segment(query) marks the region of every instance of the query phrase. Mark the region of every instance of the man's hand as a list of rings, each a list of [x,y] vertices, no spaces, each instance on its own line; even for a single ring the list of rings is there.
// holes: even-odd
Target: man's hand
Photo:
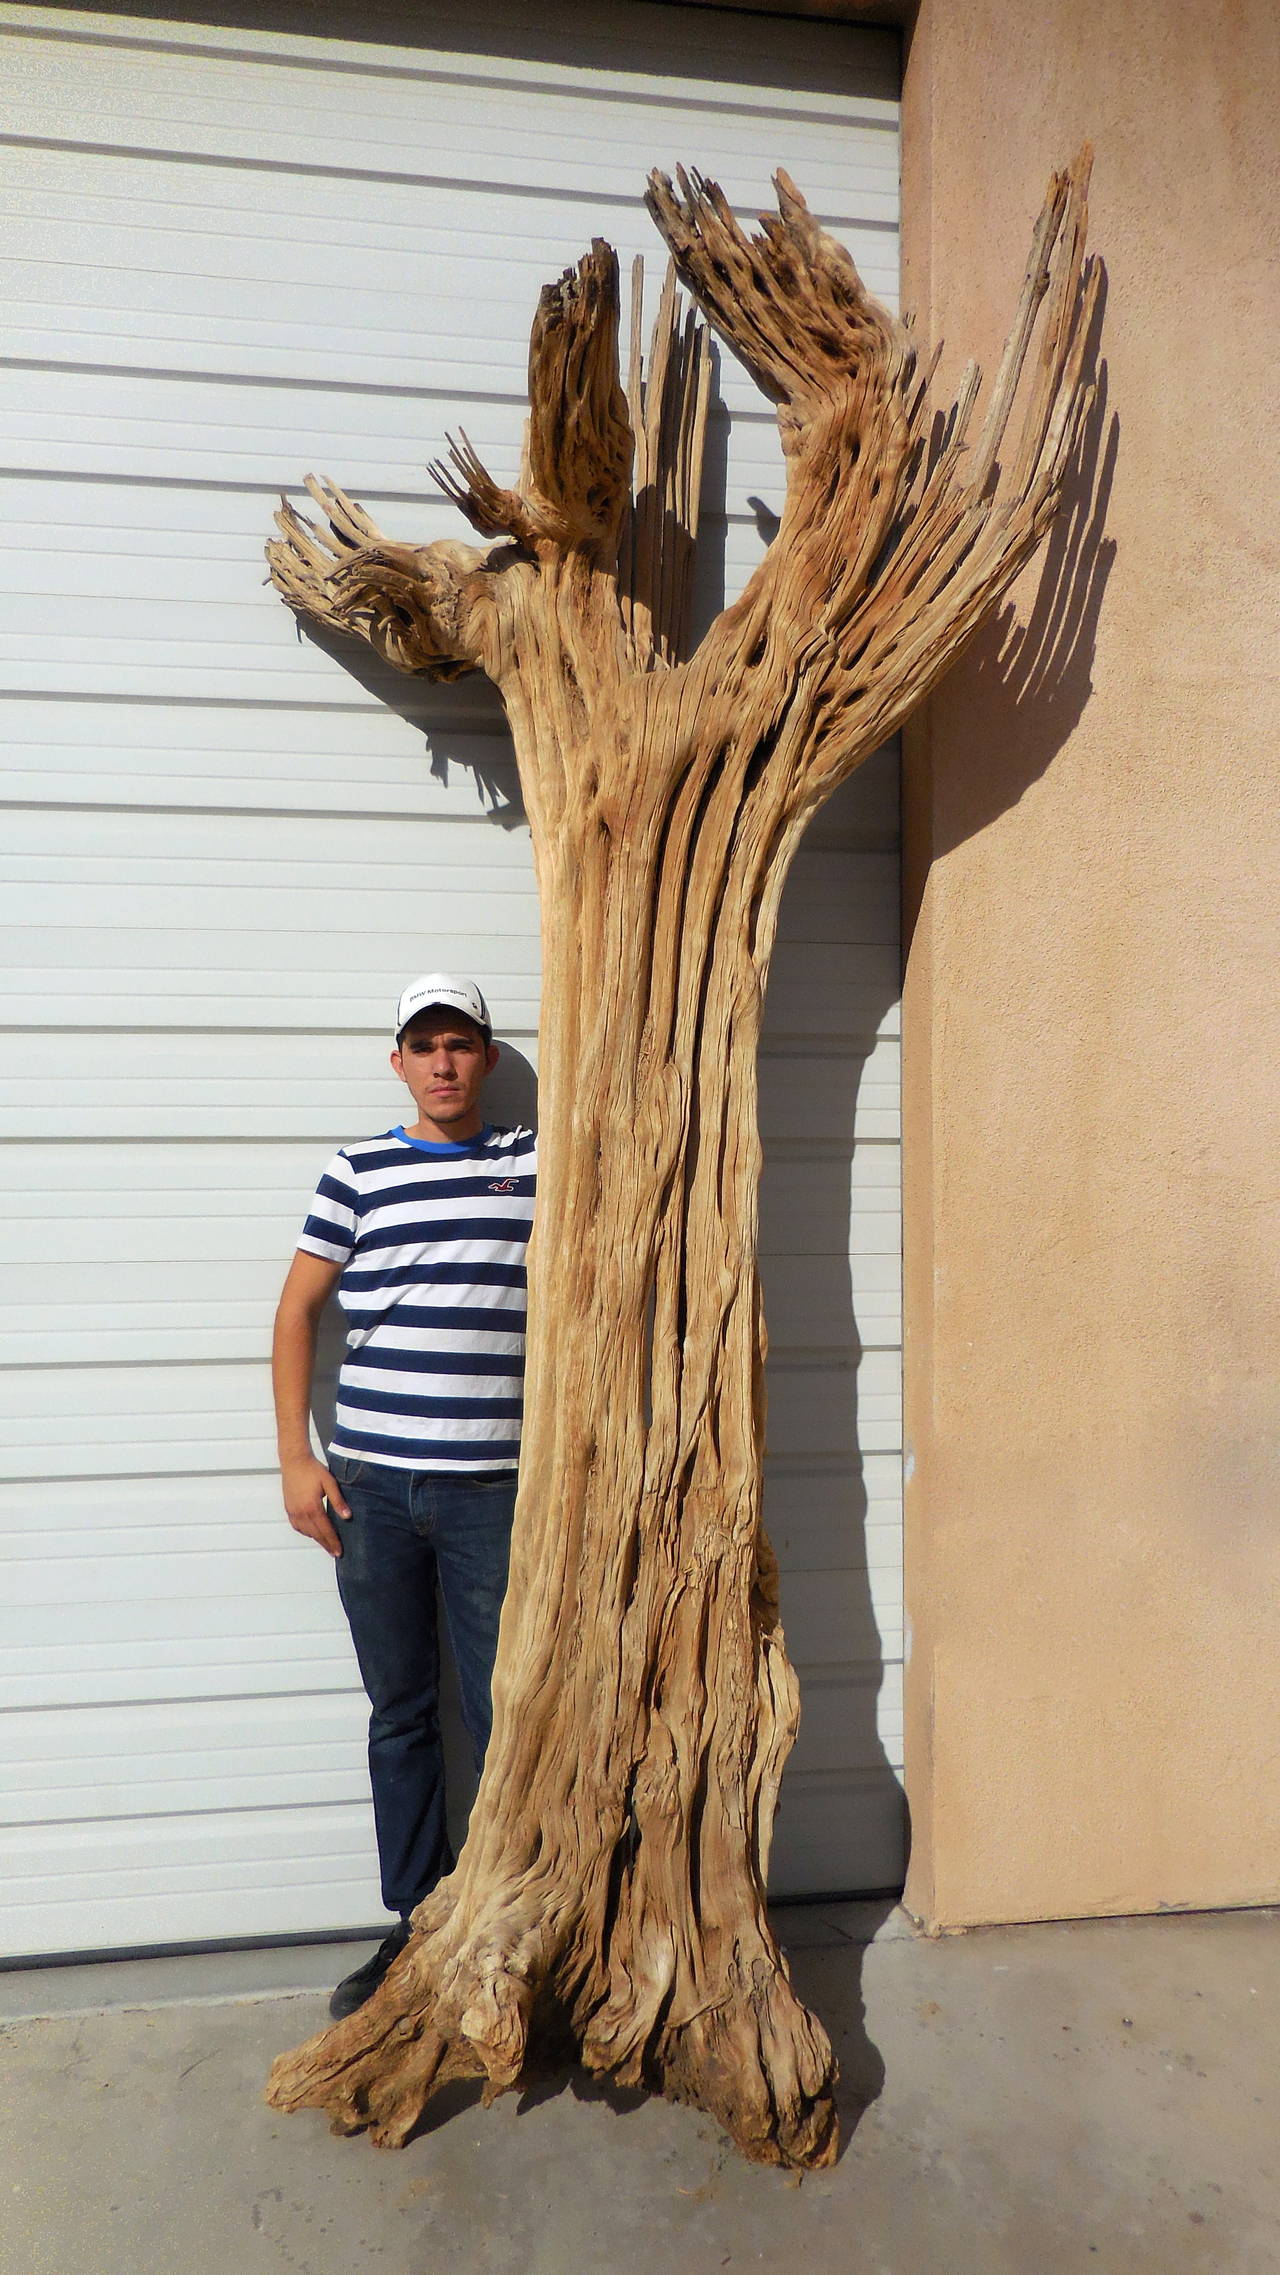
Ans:
[[[334,1558],[342,1556],[340,1538],[331,1521],[330,1509],[344,1520],[351,1515],[336,1479],[310,1449],[310,1406],[318,1324],[325,1302],[340,1278],[342,1266],[300,1250],[294,1257],[277,1310],[272,1351],[272,1371],[283,1498],[290,1525],[302,1535],[314,1539]]]
[[[316,1541],[336,1560],[343,1553],[340,1538],[331,1520],[330,1510],[343,1520],[349,1519],[350,1513],[337,1482],[329,1470],[313,1454],[281,1465],[284,1503],[289,1522],[294,1530]]]

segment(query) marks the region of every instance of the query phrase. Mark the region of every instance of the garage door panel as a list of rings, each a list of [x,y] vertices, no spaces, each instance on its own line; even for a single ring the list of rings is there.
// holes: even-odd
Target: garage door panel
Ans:
[[[45,1474],[90,1479],[100,1475],[128,1475],[145,1471],[183,1473],[189,1469],[197,1443],[209,1468],[230,1472],[262,1468],[274,1453],[274,1430],[265,1418],[254,1428],[242,1418],[157,1417],[143,1423],[131,1417],[115,1422],[105,1419],[88,1426],[86,1436],[52,1445],[36,1425],[11,1425],[2,1475],[13,1478]]]
[[[826,1367],[809,1358],[801,1367],[782,1362],[774,1367],[769,1378],[767,1444],[782,1459],[801,1450],[843,1456],[853,1462],[859,1449],[891,1452],[901,1447],[901,1373],[895,1353],[871,1349],[855,1369],[847,1364]]]
[[[29,1713],[17,1719],[5,1771],[5,1826],[81,1822],[103,1817],[156,1817],[288,1806],[303,1782],[318,1808],[363,1802],[367,1797],[366,1713],[348,1692],[252,1700],[131,1705],[89,1716],[71,1711]]]
[[[164,1534],[101,1523],[92,1541],[81,1532],[79,1554],[24,1559],[7,1556],[3,1562],[9,1610],[28,1607],[94,1605],[105,1607],[129,1602],[139,1587],[138,1557],[145,1557],[145,1590],[155,1600],[206,1602],[226,1590],[229,1568],[234,1567],[236,1590],[249,1599],[281,1603],[290,1601],[299,1580],[298,1557],[309,1551],[288,1528],[282,1513],[271,1540],[262,1539],[261,1528],[214,1521],[201,1537],[194,1526],[166,1528]],[[234,1509],[235,1495],[227,1492],[223,1504]]]
[[[285,1631],[259,1635],[242,1625],[200,1637],[181,1637],[136,1626],[126,1633],[80,1633],[73,1643],[7,1644],[0,1674],[0,1708],[16,1713],[48,1708],[51,1699],[64,1706],[81,1706],[94,1713],[121,1704],[201,1697],[220,1699],[333,1690],[352,1696],[357,1679],[344,1622],[318,1627],[293,1599],[293,1622]],[[295,1805],[305,1809],[306,1801],[295,1794]],[[14,1741],[6,1726],[5,1745]]]
[[[80,1646],[118,1654],[130,1645],[220,1646],[224,1661],[233,1644],[241,1655],[241,1691],[256,1692],[262,1672],[273,1664],[276,1647],[283,1642],[291,1653],[306,1641],[314,1658],[318,1639],[330,1640],[341,1653],[350,1687],[352,1663],[341,1617],[327,1585],[312,1602],[301,1578],[275,1592],[241,1593],[225,1558],[220,1591],[197,1600],[183,1594],[100,1604],[75,1624]],[[47,1603],[0,1609],[6,1648],[18,1654],[46,1649],[61,1654],[67,1632],[65,1606]],[[263,1689],[290,1687],[261,1680]]]
[[[879,1680],[874,1673],[862,1676],[841,1669],[813,1666],[803,1671],[805,1701],[793,1760],[796,1773],[802,1777],[839,1775],[848,1771],[873,1773],[882,1768],[886,1757],[897,1767],[901,1764],[902,1717],[898,1686]]]
[[[824,1053],[795,1049],[784,1054],[767,1047],[761,1050],[759,1120],[767,1156],[774,1145],[801,1145],[806,1141],[828,1145],[898,1139],[900,1126],[899,1049],[896,1037],[883,1037],[863,1053],[854,1045]]]
[[[54,137],[37,176],[21,149],[0,152],[0,183],[18,211],[48,223],[74,218],[90,201],[120,226],[195,235],[211,223],[235,223],[235,238],[270,232],[278,215],[295,234],[310,218],[340,246],[369,242],[378,250],[432,224],[444,201],[458,227],[485,237],[473,218],[486,198],[500,201],[499,223],[489,222],[488,243],[500,227],[514,244],[548,229],[557,207],[610,198],[627,213],[636,207],[635,183],[654,162],[651,103],[620,104],[610,103],[611,124],[629,117],[636,139],[631,147],[597,148],[597,167],[580,189],[552,182],[549,196],[522,197],[494,178],[448,182],[443,170],[426,212],[419,182],[386,167],[375,212],[353,194],[339,166],[279,171],[271,206],[265,209],[258,168],[211,168],[193,157],[161,152],[147,162],[144,179],[135,152],[81,151],[71,138]],[[896,234],[898,147],[892,123],[859,118],[865,104],[851,87],[849,96],[818,98],[829,114],[823,136],[811,138],[805,157],[828,168],[849,225]],[[761,165],[749,97],[738,108],[704,112],[696,124],[700,150]],[[455,83],[452,101],[465,104],[486,133],[494,129],[493,93],[476,80],[468,90]],[[449,148],[438,90],[429,95],[433,148]],[[785,135],[773,90],[765,106],[769,132]],[[381,138],[386,90],[381,88],[369,128]],[[605,168],[616,164],[620,198],[607,191]],[[48,254],[49,231],[36,238],[33,250]],[[856,199],[847,194],[854,167],[859,185]],[[737,196],[743,212],[752,210],[750,197]],[[598,115],[588,128],[600,143]],[[21,55],[25,44],[18,40],[9,51]],[[811,99],[806,124],[815,125]],[[510,133],[510,106],[502,130]],[[662,133],[678,133],[674,120]]]
[[[782,1591],[782,1616],[787,1634],[803,1640],[790,1642],[803,1683],[808,1668],[853,1659],[874,1662],[881,1649],[893,1657],[902,1656],[902,1585],[897,1571],[788,1573]],[[824,1742],[838,1755],[843,1748],[838,1731],[828,1730]],[[810,1716],[816,1723],[828,1719],[827,1708]]]
[[[899,1532],[899,1482],[894,1454],[862,1453],[859,1462],[834,1464],[826,1471],[815,1469],[812,1455],[800,1460],[773,1453],[766,1465],[764,1515],[773,1545],[789,1574],[871,1570],[900,1573]]]
[[[86,971],[82,962],[95,937],[83,923],[35,927],[0,938],[0,956],[11,943],[15,961],[0,968],[7,1025],[65,1032],[105,1024],[142,1033],[155,1028],[193,1027],[214,1031],[248,1027],[306,1032],[379,1032],[390,1050],[389,1013],[407,972],[418,970],[428,954],[439,957],[442,968],[483,972],[499,1038],[528,1052],[535,1030],[540,957],[537,938],[527,934],[500,943],[475,931],[424,930],[421,916],[417,927],[380,933],[376,952],[359,961],[359,938],[326,926],[307,958],[304,935],[183,930],[180,925],[124,928],[103,940],[101,968]]]
[[[638,55],[610,85],[606,134],[601,131],[598,82],[585,76],[580,95],[559,69],[525,62],[499,77],[465,53],[465,29],[456,61],[442,69],[438,57],[417,73],[401,57],[390,71],[337,73],[277,57],[270,63],[203,55],[198,80],[182,58],[136,47],[114,52],[106,42],[96,48],[92,100],[50,80],[38,42],[13,39],[7,61],[28,133],[66,142],[113,143],[167,153],[175,149],[242,161],[249,169],[268,152],[274,166],[316,166],[318,151],[341,152],[341,168],[484,185],[510,180],[513,134],[521,149],[519,192],[574,189],[635,201],[637,183],[675,137],[674,156],[683,155],[692,122],[657,119]],[[822,96],[830,123],[806,118],[807,133],[788,133],[786,98],[762,103],[755,91],[721,81],[716,106],[697,115],[697,157],[708,167],[728,156],[751,158],[750,177],[735,180],[735,194],[756,203],[768,195],[770,154],[759,148],[756,115],[763,112],[782,151],[792,142],[811,163],[815,203],[825,188],[849,214],[842,136],[862,124],[865,155],[883,163],[889,155],[874,129],[893,126],[893,112],[878,74],[872,92]],[[886,165],[882,189],[869,183],[856,202],[859,213],[879,196],[885,220],[894,219],[893,184]]]
[[[88,801],[122,807],[186,806],[251,814],[259,807],[275,815],[381,813],[418,822],[523,831],[511,746],[498,715],[478,706],[429,723],[403,718],[381,705],[343,706],[281,715],[229,704],[214,713],[199,704],[170,714],[171,734],[163,736],[152,706],[130,702],[101,706],[61,703],[52,719],[49,707],[11,697],[3,709],[11,768],[5,768],[4,795],[16,802],[38,786],[40,803]]]
[[[320,893],[347,889],[342,875],[284,884],[237,882],[218,885],[202,881],[198,864],[183,881],[180,862],[174,865],[177,875],[141,874],[143,863],[130,864],[134,874],[117,878],[107,866],[69,858],[55,862],[52,877],[16,874],[5,900],[11,921],[39,926],[83,917],[85,888],[108,888],[126,926],[152,931],[180,929],[185,908],[194,929],[249,928],[263,935],[314,929],[321,914]],[[378,896],[397,932],[412,933],[416,915],[419,939],[430,924],[432,934],[476,937],[476,902],[462,881],[438,872],[438,884],[427,904],[425,883],[391,873]],[[508,937],[538,938],[536,901],[532,893],[510,895]],[[374,892],[365,886],[351,892],[358,907],[362,890],[371,902]]]
[[[823,1889],[830,1893],[896,1888],[900,1885],[904,1839],[904,1804],[900,1785],[877,1769],[792,1775],[785,1780],[771,1854],[769,1884],[772,1896],[783,1899]],[[785,1914],[779,1928],[786,1943]]]
[[[178,1523],[184,1531],[226,1520],[229,1504],[225,1483],[196,1469],[175,1486],[174,1480],[144,1477],[122,1481],[104,1481],[87,1497],[81,1487],[58,1481],[32,1482],[20,1488],[0,1486],[0,1545],[17,1554],[46,1553],[46,1544],[80,1540],[89,1545],[104,1528],[165,1528]],[[275,1464],[267,1472],[239,1481],[234,1491],[235,1523],[262,1530],[283,1522]],[[48,1554],[76,1553],[49,1545]]]
[[[352,1802],[300,1811],[296,1807],[142,1819],[15,1828],[7,1837],[0,1863],[0,1951],[16,1957],[55,1951],[87,1951],[278,1934],[282,1937],[371,1924],[382,1918],[367,1805]]]
[[[281,824],[271,816],[208,813],[193,814],[35,811],[17,807],[6,818],[7,856],[19,881],[28,866],[42,876],[90,887],[105,878],[112,887],[166,881],[191,885],[203,878],[215,889],[279,887],[281,863]],[[410,889],[435,901],[459,882],[448,873],[457,865],[473,895],[501,894],[504,905],[537,907],[528,837],[476,817],[458,823],[446,833],[426,820],[294,815],[288,821],[288,867],[300,889],[350,891],[356,877],[363,892]]]

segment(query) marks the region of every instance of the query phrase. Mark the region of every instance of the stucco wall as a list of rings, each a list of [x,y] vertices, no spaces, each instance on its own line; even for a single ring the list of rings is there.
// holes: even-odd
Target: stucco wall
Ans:
[[[914,1824],[908,1904],[934,1925],[1256,1901],[1280,1894],[1280,1458],[1278,893],[1277,476],[1274,338],[1280,19],[1269,0],[926,1],[909,52],[905,130],[906,300],[949,345],[944,373],[998,352],[1046,174],[1088,134],[1097,145],[1091,235],[1109,270],[1093,494],[1078,493],[1050,560],[1051,609],[1033,569],[1016,593],[1020,636],[984,639],[944,684],[910,740],[907,776],[910,944],[906,998],[908,1425],[908,1788]]]

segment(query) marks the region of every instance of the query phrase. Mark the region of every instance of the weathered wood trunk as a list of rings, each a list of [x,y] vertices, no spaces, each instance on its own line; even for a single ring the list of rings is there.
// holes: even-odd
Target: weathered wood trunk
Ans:
[[[496,1670],[494,1734],[460,1863],[417,1914],[415,1938],[368,2006],[275,2065],[270,2098],[398,2144],[446,2077],[474,2074],[501,2091],[539,2060],[563,2058],[707,2108],[751,2157],[804,2167],[835,2154],[834,2065],[825,2032],[797,2000],[764,1911],[768,1850],[779,1781],[798,1721],[797,1685],[782,1642],[774,1562],[760,1522],[765,1337],[757,1272],[756,1042],[778,904],[790,855],[816,805],[893,729],[1005,587],[1047,526],[1085,402],[1080,366],[1093,289],[1081,269],[1084,167],[1052,184],[1011,346],[974,459],[961,464],[973,384],[930,449],[925,392],[908,335],[875,305],[783,179],[780,219],[748,243],[712,185],[653,183],[650,201],[686,283],[776,402],[790,477],[781,531],[759,573],[686,665],[678,663],[706,389],[705,360],[667,295],[646,396],[633,361],[629,403],[617,384],[615,268],[603,246],[543,298],[531,351],[531,424],[520,490],[501,493],[462,444],[447,480],[494,549],[391,547],[339,492],[312,485],[331,522],[324,537],[284,510],[272,573],[299,612],[360,631],[402,666],[445,676],[478,663],[500,687],[512,726],[539,874],[544,944],[539,1204],[531,1258],[526,1422],[510,1585]],[[1001,487],[997,454],[1038,306],[1048,293],[1047,334],[1010,484]],[[645,476],[631,499],[632,436]]]

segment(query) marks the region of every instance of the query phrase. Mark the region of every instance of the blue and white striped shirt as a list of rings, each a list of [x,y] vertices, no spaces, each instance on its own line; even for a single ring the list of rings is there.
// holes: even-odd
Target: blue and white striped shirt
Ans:
[[[402,1468],[479,1472],[513,1468],[518,1460],[526,1307],[526,1253],[535,1202],[536,1140],[531,1129],[485,1126],[475,1138],[459,1144],[430,1144],[406,1136],[402,1128],[339,1150],[322,1176],[297,1246],[344,1267],[337,1292],[348,1322],[347,1348],[339,1379],[333,1453]]]

